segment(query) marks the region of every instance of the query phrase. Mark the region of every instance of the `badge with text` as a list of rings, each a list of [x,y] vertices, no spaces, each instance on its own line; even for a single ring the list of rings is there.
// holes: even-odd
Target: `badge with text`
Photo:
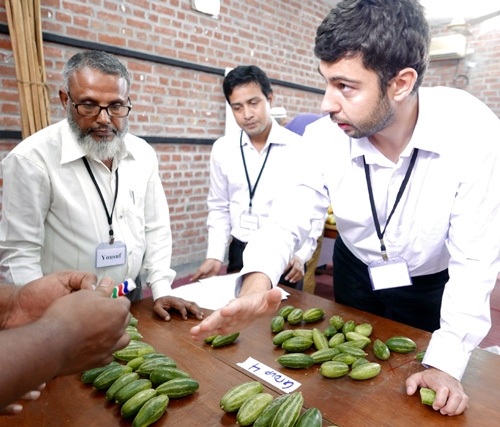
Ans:
[[[237,363],[237,365],[277,388],[287,393],[294,391],[302,384],[272,368],[250,357],[245,362]]]
[[[413,285],[406,260],[399,257],[395,257],[386,261],[382,260],[373,261],[368,267],[368,269],[373,290],[378,290],[409,286]]]
[[[248,212],[243,212],[240,218],[240,224],[241,228],[247,229],[253,231],[258,229],[259,227],[259,220],[258,216]]]
[[[126,245],[122,242],[116,240],[113,244],[107,243],[100,243],[96,249],[96,257],[95,264],[96,268],[101,268],[114,266],[121,265],[125,264],[126,260]]]

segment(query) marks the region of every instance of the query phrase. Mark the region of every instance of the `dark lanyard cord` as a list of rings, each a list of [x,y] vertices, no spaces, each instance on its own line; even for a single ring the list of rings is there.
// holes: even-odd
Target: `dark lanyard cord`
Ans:
[[[252,201],[258,184],[265,166],[272,146],[272,144],[269,145],[264,162],[262,166],[254,186],[252,189],[248,172],[247,168],[244,154],[243,150],[242,139],[243,131],[241,131],[240,136],[240,148],[244,166],[250,196],[249,207],[249,213],[253,212],[252,211]]]
[[[83,161],[90,176],[97,190],[100,197],[105,210],[108,222],[109,228],[110,244],[114,244],[114,234],[112,226],[112,218],[117,198],[118,190],[118,167],[115,172],[116,177],[116,181],[115,192],[111,214],[109,214],[104,198],[93,173],[87,160],[86,157],[82,157]]]
[[[415,147],[409,166],[399,190],[392,210],[387,220],[383,231],[381,231],[380,225],[375,207],[374,199],[371,182],[369,167],[366,163],[364,155],[363,160],[371,207],[374,222],[378,238],[380,240],[382,256],[385,262],[388,260],[385,244],[383,238],[384,235],[389,222],[392,217],[399,202],[403,194],[408,182],[418,154],[418,149]]]

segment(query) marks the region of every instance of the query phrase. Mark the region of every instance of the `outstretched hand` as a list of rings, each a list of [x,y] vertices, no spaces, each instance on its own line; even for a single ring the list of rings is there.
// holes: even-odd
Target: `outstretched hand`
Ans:
[[[195,341],[200,341],[207,337],[214,335],[225,335],[242,330],[247,327],[258,317],[264,316],[276,311],[281,301],[282,294],[280,289],[275,288],[267,291],[249,294],[233,299],[224,307],[214,312],[200,324],[192,328],[190,332],[192,337]]]
[[[434,410],[438,411],[443,415],[458,415],[467,410],[469,398],[465,393],[462,384],[457,380],[448,374],[435,368],[429,368],[421,372],[412,375],[406,380],[407,392],[408,395],[412,395],[417,391],[418,387],[423,387],[431,389],[436,392],[436,397],[432,406]]]

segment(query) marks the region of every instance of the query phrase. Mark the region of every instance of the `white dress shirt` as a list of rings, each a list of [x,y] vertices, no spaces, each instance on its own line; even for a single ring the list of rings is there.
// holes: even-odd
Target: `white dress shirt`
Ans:
[[[380,243],[374,227],[363,163],[363,154],[369,166],[377,214],[383,230],[406,171],[414,147],[420,150],[406,189],[386,230],[384,238],[389,257],[400,256],[407,261],[412,276],[428,275],[449,268],[450,279],[445,288],[442,303],[440,329],[435,331],[423,362],[461,379],[473,349],[481,342],[491,326],[489,298],[499,272],[500,228],[500,121],[486,106],[468,93],[454,89],[439,87],[419,89],[419,117],[411,140],[396,165],[384,157],[366,138],[351,139],[326,116],[306,128],[303,144],[307,149],[302,154],[304,173],[292,191],[301,208],[292,210],[286,197],[274,203],[270,225],[263,228],[246,249],[243,273],[261,271],[268,275],[274,284],[285,261],[286,253],[292,251],[307,235],[311,220],[318,220],[331,203],[339,231],[345,244],[353,254],[366,264],[381,259]],[[288,213],[285,221],[275,219],[282,218],[285,209]]]
[[[125,135],[126,155],[121,159],[114,159],[111,172],[101,161],[87,159],[105,200],[108,212],[111,212],[116,187],[115,172],[118,167],[118,193],[112,220],[115,240],[126,244],[126,263],[118,266],[99,268],[95,266],[96,247],[101,243],[109,242],[109,225],[103,204],[82,159],[85,154],[71,132],[67,121],[63,120],[40,131],[18,144],[2,162],[3,176],[3,195],[2,218],[0,225],[0,254],[1,272],[9,283],[23,285],[44,275],[63,269],[70,269],[94,272],[99,280],[105,276],[111,276],[117,284],[128,278],[136,279],[142,268],[146,275],[146,282],[151,288],[155,299],[169,294],[175,273],[170,267],[172,241],[167,203],[158,172],[158,161],[154,149],[143,140],[129,134]]]
[[[207,257],[223,261],[231,235],[243,242],[249,241],[253,231],[241,226],[241,215],[249,211],[250,194],[240,147],[240,136],[252,190],[261,170],[262,174],[258,182],[252,202],[252,214],[258,218],[260,228],[267,222],[271,206],[274,200],[286,186],[298,167],[294,162],[297,158],[293,153],[302,142],[300,136],[282,127],[273,118],[272,125],[265,147],[260,152],[254,147],[246,133],[241,131],[235,132],[218,139],[213,146],[211,154],[210,177],[210,189],[207,203],[209,212],[207,221],[208,235],[208,244]],[[307,239],[302,247],[296,254],[304,262],[310,259],[314,251],[321,230]],[[267,155],[267,161],[262,169]]]

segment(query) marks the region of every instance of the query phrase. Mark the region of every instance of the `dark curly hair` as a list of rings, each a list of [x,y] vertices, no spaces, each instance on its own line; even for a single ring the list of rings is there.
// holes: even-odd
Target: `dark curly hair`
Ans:
[[[326,17],[318,28],[315,40],[315,54],[322,62],[333,63],[345,57],[354,56],[359,54],[365,67],[376,72],[378,76],[381,88],[384,94],[388,83],[400,70],[408,67],[414,69],[418,75],[413,90],[415,94],[422,83],[427,66],[430,40],[429,26],[425,18],[423,8],[417,0],[342,0]]]

